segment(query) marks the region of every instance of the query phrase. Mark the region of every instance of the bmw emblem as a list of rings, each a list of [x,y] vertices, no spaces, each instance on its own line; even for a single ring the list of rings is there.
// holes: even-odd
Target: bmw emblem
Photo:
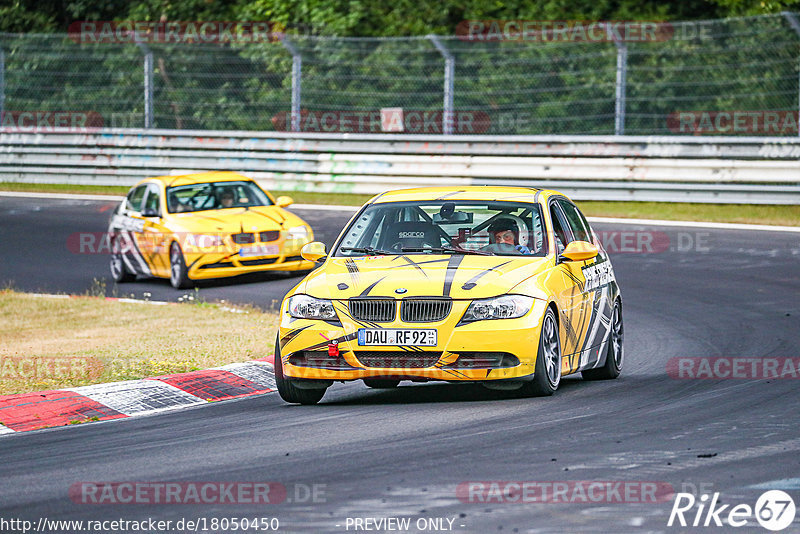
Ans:
[[[397,288],[395,291],[395,293],[399,294],[403,294],[407,293],[407,289],[405,288]]]

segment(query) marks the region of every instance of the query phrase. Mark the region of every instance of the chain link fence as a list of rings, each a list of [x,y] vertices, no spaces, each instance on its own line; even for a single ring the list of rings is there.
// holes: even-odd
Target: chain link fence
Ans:
[[[778,15],[669,24],[670,33],[654,41],[554,41],[520,38],[472,39],[465,35],[398,38],[346,38],[287,35],[257,43],[85,43],[71,35],[0,34],[0,108],[3,112],[2,126],[22,128],[48,119],[48,113],[90,113],[100,117],[101,126],[135,128],[329,132],[382,132],[478,134],[596,134],[665,135],[681,134],[798,135],[797,114],[800,103],[800,25],[796,14],[786,12]]]

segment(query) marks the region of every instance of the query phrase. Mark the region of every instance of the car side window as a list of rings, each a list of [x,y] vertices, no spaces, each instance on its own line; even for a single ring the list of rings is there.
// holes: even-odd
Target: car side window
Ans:
[[[371,207],[363,212],[353,224],[349,232],[345,235],[340,244],[340,247],[355,247],[374,246],[377,241],[377,237],[381,234],[380,229],[385,213],[381,210]],[[344,255],[352,255],[351,251],[345,251]]]
[[[158,191],[156,187],[150,187],[144,204],[144,210],[150,211],[160,215],[160,196]]]
[[[529,246],[534,253],[540,253],[547,254],[547,241],[543,226],[543,217],[539,208],[531,214],[533,222],[532,235],[529,241]]]
[[[592,243],[592,233],[586,220],[575,205],[563,199],[557,199],[556,201],[562,209],[575,240]]]
[[[560,209],[559,210],[555,203],[550,203],[550,216],[552,221],[554,234],[556,243],[556,253],[561,255],[567,244],[571,241],[570,236],[565,230],[566,224],[564,217]]]
[[[147,189],[146,185],[140,185],[134,189],[128,194],[126,204],[126,209],[135,212],[140,212],[142,207],[142,203],[146,189]]]

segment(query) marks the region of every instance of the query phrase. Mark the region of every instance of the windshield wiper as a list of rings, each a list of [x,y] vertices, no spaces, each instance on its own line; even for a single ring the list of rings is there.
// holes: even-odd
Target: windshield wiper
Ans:
[[[396,254],[396,252],[388,251],[374,248],[370,247],[341,247],[340,250],[343,251],[349,251],[367,254],[378,255],[391,255]]]
[[[404,247],[400,250],[404,252],[425,252],[429,251],[431,252],[448,253],[467,254],[489,256],[493,256],[495,253],[484,251],[464,249],[460,247],[448,246],[441,246],[439,247],[431,247],[427,248],[423,247]]]

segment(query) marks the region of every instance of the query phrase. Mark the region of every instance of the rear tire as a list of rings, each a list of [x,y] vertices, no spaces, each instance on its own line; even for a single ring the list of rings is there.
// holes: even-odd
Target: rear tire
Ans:
[[[380,389],[392,389],[398,387],[400,380],[382,379],[372,378],[363,379],[364,384],[369,388]]]
[[[274,371],[276,383],[279,394],[284,401],[288,403],[308,405],[313,405],[318,403],[322,398],[328,388],[312,389],[302,389],[298,388],[292,384],[290,379],[286,378],[283,373],[282,361],[279,342],[276,340],[274,355]]]
[[[188,276],[188,272],[182,251],[177,242],[173,242],[170,247],[170,282],[173,287],[177,289],[186,289],[191,287],[191,281]]]
[[[557,390],[561,379],[561,350],[558,327],[555,314],[549,306],[542,321],[539,346],[535,365],[533,381],[525,382],[519,391],[525,396],[550,396]]]
[[[614,305],[606,354],[606,360],[604,366],[599,368],[583,370],[581,374],[584,380],[601,380],[616,379],[620,374],[624,357],[624,350],[623,346],[624,336],[624,330],[622,316],[621,301],[617,299]]]
[[[128,271],[125,265],[119,242],[120,238],[118,235],[111,238],[111,247],[110,269],[113,280],[117,283],[124,283],[133,281],[136,279],[136,275]]]

